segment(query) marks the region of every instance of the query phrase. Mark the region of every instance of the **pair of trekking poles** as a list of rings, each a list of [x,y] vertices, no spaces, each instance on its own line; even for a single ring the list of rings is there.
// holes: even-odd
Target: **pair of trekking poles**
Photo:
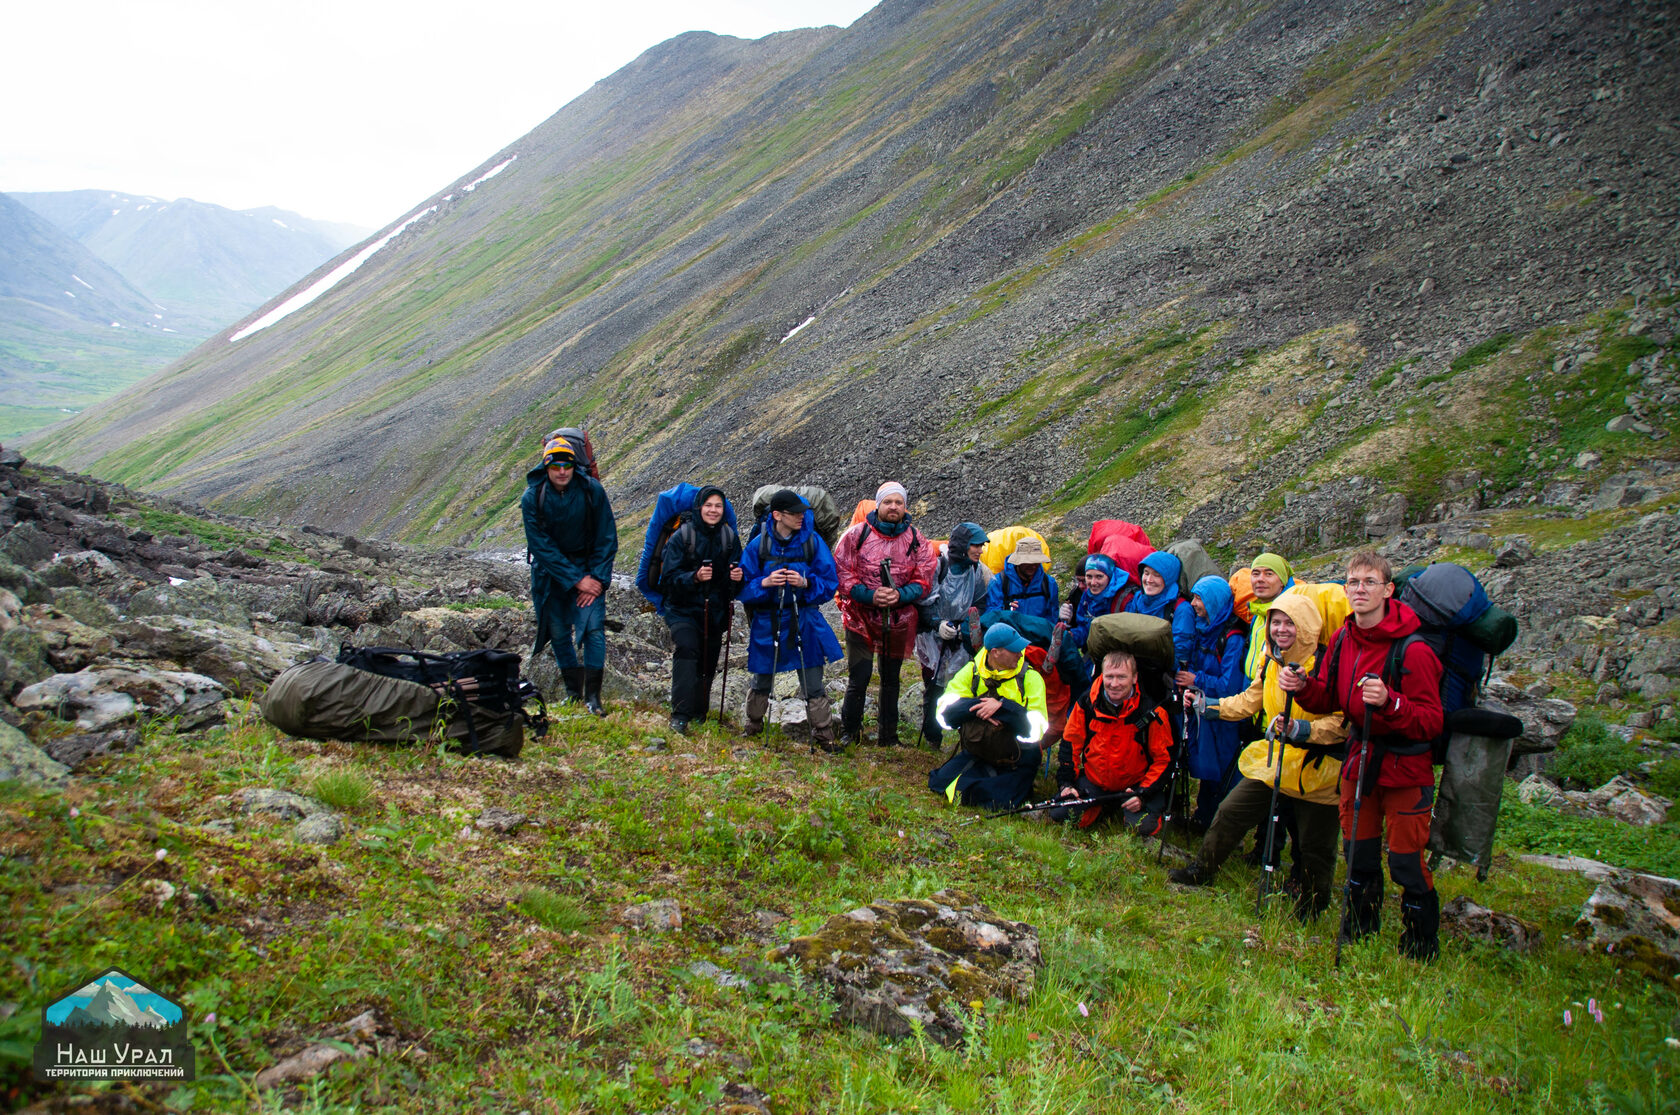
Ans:
[[[1359,832],[1365,779],[1370,757],[1369,737],[1372,706],[1366,702],[1360,725],[1358,761],[1353,802],[1351,833],[1344,843],[1344,857],[1346,870],[1333,964],[1333,968],[1339,968],[1343,947],[1348,938],[1344,928],[1347,924],[1352,891],[1353,855]],[[1276,866],[1274,860],[1275,836],[1279,821],[1278,807],[1287,741],[1279,741],[1276,756],[1277,767],[1272,785],[1262,873],[1258,885],[1256,916],[1261,917]],[[1293,693],[1287,693],[1282,716],[1287,733],[1293,707]],[[1268,724],[1268,765],[1272,763],[1273,752],[1271,746],[1275,733]],[[1361,687],[1366,680],[1381,679],[1378,674],[1368,673],[1360,678]],[[1292,668],[1275,658],[1280,669]]]

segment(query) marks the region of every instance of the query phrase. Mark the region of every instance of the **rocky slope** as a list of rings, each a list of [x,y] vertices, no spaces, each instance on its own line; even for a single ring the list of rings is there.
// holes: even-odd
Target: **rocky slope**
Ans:
[[[1608,466],[1670,458],[1672,418],[1676,34],[1668,5],[1302,3],[895,2],[838,31],[788,33],[750,44],[696,33],[660,45],[444,191],[390,244],[310,306],[238,342],[217,339],[130,396],[39,441],[43,458],[241,510],[394,538],[475,545],[517,538],[513,498],[541,431],[563,420],[590,424],[622,505],[635,509],[676,478],[710,477],[742,490],[771,479],[804,480],[863,495],[883,473],[903,477],[936,532],[965,516],[993,526],[1021,518],[1067,536],[1112,513],[1240,550],[1272,533],[1297,531],[1294,496],[1360,480],[1360,502],[1310,526],[1314,546],[1352,541],[1379,504],[1407,526],[1472,490],[1478,505],[1528,506],[1554,481],[1579,485],[1587,452]]]

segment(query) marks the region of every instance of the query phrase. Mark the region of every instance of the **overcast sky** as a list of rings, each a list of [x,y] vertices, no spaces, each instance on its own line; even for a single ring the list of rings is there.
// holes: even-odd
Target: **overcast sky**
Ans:
[[[751,38],[795,27],[850,24],[876,0],[456,0],[301,0],[283,5],[236,0],[80,0],[10,4],[5,17],[6,63],[0,70],[0,192],[95,188],[215,203],[237,209],[274,205],[317,219],[381,227],[540,123],[572,98],[658,42],[692,29]]]

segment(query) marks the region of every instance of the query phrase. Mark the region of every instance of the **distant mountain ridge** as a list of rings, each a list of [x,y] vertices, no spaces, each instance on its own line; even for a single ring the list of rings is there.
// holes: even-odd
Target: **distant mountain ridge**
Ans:
[[[102,190],[77,190],[57,192],[19,192],[11,195],[87,247],[201,336],[240,318],[368,234],[366,230],[347,225],[315,221],[272,207],[238,211],[189,199],[169,200]]]
[[[240,318],[362,237],[362,229],[311,220],[271,207],[240,212],[188,200],[173,201],[95,190],[0,195],[0,439],[60,420],[167,365],[216,330]]]
[[[417,541],[499,546],[518,539],[517,494],[541,432],[566,421],[591,427],[615,501],[636,510],[676,479],[717,479],[741,494],[764,482],[803,480],[855,498],[889,475],[905,481],[928,528],[1027,521],[1071,536],[1105,515],[1244,547],[1312,485],[1402,499],[1411,522],[1442,500],[1538,500],[1553,474],[1670,454],[1672,331],[1649,317],[1676,296],[1672,201],[1680,171],[1672,93],[1680,50],[1667,6],[1633,0],[1602,5],[1188,0],[1174,5],[1056,0],[888,0],[847,28],[787,33],[749,42],[695,32],[658,45],[406,215],[413,222],[322,296],[262,330],[229,330],[117,402],[38,439],[37,456],[234,509]],[[1359,518],[1343,511],[1317,526],[1320,549],[1361,535]],[[461,185],[516,155],[518,159],[468,196]]]

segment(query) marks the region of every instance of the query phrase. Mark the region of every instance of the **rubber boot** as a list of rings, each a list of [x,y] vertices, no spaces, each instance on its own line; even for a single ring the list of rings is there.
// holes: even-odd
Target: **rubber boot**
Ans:
[[[584,705],[590,712],[599,717],[605,717],[607,714],[601,702],[601,690],[603,679],[604,669],[585,670],[584,689]]]
[[[1356,878],[1349,881],[1349,890],[1347,911],[1342,922],[1340,932],[1342,940],[1350,942],[1379,931],[1382,894],[1381,879]]]
[[[940,726],[936,715],[938,698],[941,694],[929,685],[924,690],[922,731],[924,739],[937,751],[942,744],[943,730]]]
[[[566,690],[566,695],[562,703],[575,703],[583,700],[584,680],[585,671],[580,667],[562,668],[561,673]]]
[[[756,737],[762,735],[769,704],[769,693],[750,690],[747,695],[745,706],[745,721],[740,733],[742,737]]]
[[[1402,895],[1401,907],[1402,931],[1399,940],[1399,950],[1405,957],[1424,962],[1432,961],[1440,954],[1438,937],[1440,910],[1438,895],[1433,889],[1418,898]]]
[[[807,699],[806,706],[807,716],[812,744],[829,752],[841,751],[842,745],[836,742],[830,703],[827,695]]]
[[[1210,885],[1217,873],[1198,859],[1183,867],[1174,869],[1168,872],[1168,880],[1178,885],[1202,887]]]

